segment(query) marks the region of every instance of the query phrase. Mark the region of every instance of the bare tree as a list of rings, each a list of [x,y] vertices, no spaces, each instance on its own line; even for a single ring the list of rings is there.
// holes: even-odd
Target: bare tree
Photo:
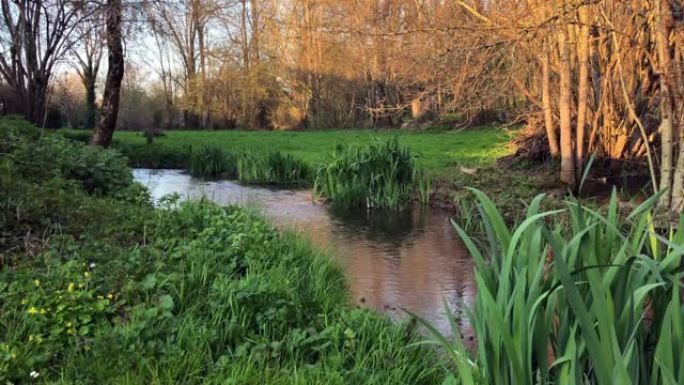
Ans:
[[[207,59],[207,28],[212,19],[221,8],[222,4],[211,0],[183,0],[175,2],[154,2],[149,9],[148,17],[152,28],[170,41],[180,59],[184,72],[183,86],[184,96],[184,116],[186,128],[198,128],[205,125],[209,120],[206,108],[207,103],[201,94],[201,85],[206,81]],[[200,120],[200,114],[205,118]]]
[[[81,0],[0,0],[2,19],[0,23],[0,75],[13,91],[13,100],[5,101],[11,112],[23,114],[27,119],[38,125],[43,125],[46,109],[47,97],[50,79],[57,64],[71,48],[77,38],[76,28],[82,20],[91,16],[85,10],[89,1]]]
[[[95,127],[97,115],[96,94],[96,85],[102,57],[104,52],[105,41],[104,20],[104,14],[99,8],[101,7],[93,5],[93,7],[98,7],[91,11],[88,10],[91,16],[81,21],[77,28],[78,33],[80,37],[72,49],[73,54],[76,60],[77,71],[85,88],[86,98],[85,102],[87,114],[86,121],[86,127],[91,128]]]

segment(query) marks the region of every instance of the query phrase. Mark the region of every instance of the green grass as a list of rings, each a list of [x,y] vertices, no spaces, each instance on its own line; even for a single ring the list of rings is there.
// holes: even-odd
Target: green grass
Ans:
[[[294,155],[311,165],[319,163],[339,145],[365,145],[377,138],[383,140],[397,136],[402,146],[408,147],[417,157],[417,164],[433,176],[453,174],[459,166],[476,167],[492,165],[497,158],[510,153],[507,144],[509,136],[506,131],[492,127],[483,127],[464,131],[428,131],[418,132],[399,130],[384,131],[362,130],[288,131],[168,131],[166,135],[155,139],[153,144],[148,145],[145,138],[138,132],[116,132],[114,138],[114,147],[122,150],[132,161],[132,165],[160,167],[183,167],[182,158],[187,151],[187,146],[216,146],[232,153],[244,151],[255,153],[266,153],[275,150]],[[63,130],[66,135],[83,139],[88,137],[88,132]]]

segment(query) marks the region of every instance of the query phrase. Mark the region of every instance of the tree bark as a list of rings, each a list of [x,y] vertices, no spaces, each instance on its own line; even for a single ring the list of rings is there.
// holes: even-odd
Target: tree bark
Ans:
[[[122,0],[108,0],[107,7],[107,21],[106,25],[107,31],[108,63],[109,66],[107,74],[101,116],[91,141],[91,145],[98,145],[104,147],[110,147],[117,120],[119,107],[121,85],[124,73],[125,64],[122,41]]]
[[[96,86],[97,70],[91,66],[88,70],[83,72],[83,77],[82,81],[86,92],[86,128],[94,128],[96,121],[97,116],[96,93]]]
[[[551,156],[556,157],[559,153],[559,149],[558,140],[555,129],[551,99],[550,82],[549,53],[545,51],[542,55],[542,101],[544,116],[545,127]]]
[[[571,121],[571,98],[572,94],[571,83],[571,72],[569,51],[567,45],[567,32],[562,27],[558,33],[558,38],[560,57],[559,75],[560,77],[560,98],[559,102],[560,120],[560,144],[561,160],[560,181],[574,189],[576,182],[575,166],[574,161],[575,159],[572,140],[573,139]]]
[[[658,62],[659,85],[660,89],[661,121],[659,129],[661,137],[661,168],[659,188],[664,192],[659,202],[660,206],[675,211],[681,211],[684,204],[684,147],[681,142],[683,140],[681,120],[676,117],[676,106],[681,104],[681,96],[678,91],[680,86],[675,75],[673,60],[671,56],[670,37],[673,19],[671,6],[669,0],[656,0],[654,4],[654,31]],[[679,139],[679,152],[675,158],[674,142]],[[678,132],[680,138],[676,138]],[[676,167],[673,167],[676,161]]]
[[[589,87],[589,36],[589,15],[587,6],[583,6],[578,11],[580,24],[579,28],[578,45],[578,59],[579,71],[577,103],[576,151],[575,167],[577,172],[581,172],[585,157],[585,138],[588,109]]]

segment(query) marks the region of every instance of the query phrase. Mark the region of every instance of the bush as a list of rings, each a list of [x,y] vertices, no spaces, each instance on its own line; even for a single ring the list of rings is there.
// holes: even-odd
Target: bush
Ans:
[[[132,203],[138,210],[150,208],[149,193],[140,185],[135,183],[123,157],[115,151],[91,147],[49,134],[41,137],[40,130],[22,120],[16,119],[0,119],[0,130],[5,134],[0,139],[0,146],[9,152],[0,161],[0,208],[2,212],[0,219],[0,248],[8,251],[18,247],[24,249],[40,245],[54,232],[64,232],[76,234],[95,223],[104,229],[105,218],[115,218],[120,213],[128,211],[116,207],[123,202]],[[90,199],[89,193],[103,199]],[[135,220],[125,219],[131,224]]]
[[[88,131],[61,130],[60,130],[60,134],[69,139],[74,141],[79,142],[86,144],[89,143],[92,136],[92,133]]]
[[[181,149],[170,148],[157,142],[150,144],[145,143],[143,144],[120,142],[114,140],[113,147],[117,149],[128,158],[131,167],[150,168],[156,169],[159,168],[180,169],[187,168],[189,164],[191,148],[189,146]]]
[[[41,137],[43,131],[19,117],[14,116],[0,117],[0,153],[4,154],[8,154],[15,150],[16,146],[28,140],[36,140]]]
[[[29,142],[18,147],[13,153],[14,161],[17,167],[27,179],[47,179],[51,177],[60,177],[78,182],[89,194],[106,195],[120,191],[130,186],[133,182],[133,178],[125,158],[114,150],[106,150],[73,142],[66,139],[51,135],[34,142]]]

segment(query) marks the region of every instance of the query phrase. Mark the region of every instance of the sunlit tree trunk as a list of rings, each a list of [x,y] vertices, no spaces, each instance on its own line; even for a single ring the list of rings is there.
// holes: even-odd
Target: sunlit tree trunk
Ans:
[[[664,191],[660,201],[661,207],[669,207],[674,194],[672,190],[674,173],[673,166],[673,159],[674,151],[673,144],[674,134],[672,97],[671,92],[671,87],[673,76],[669,45],[669,37],[670,33],[668,23],[668,19],[663,8],[663,2],[667,3],[667,0],[656,0],[654,7],[655,39],[657,50],[659,77],[661,120],[659,130],[661,138],[661,160],[660,189]],[[669,4],[664,5],[669,8]]]
[[[588,113],[589,97],[589,21],[588,7],[584,6],[579,9],[579,20],[580,24],[578,38],[578,59],[579,71],[577,105],[576,150],[575,168],[577,172],[581,172],[585,157],[585,139],[586,125]]]
[[[668,207],[674,211],[680,212],[684,206],[684,146],[682,142],[684,138],[684,125],[676,114],[676,107],[681,108],[684,97],[681,93],[682,87],[681,76],[676,76],[671,52],[677,52],[677,45],[672,49],[670,36],[672,31],[673,15],[671,4],[668,0],[656,0],[654,6],[655,38],[659,63],[659,83],[661,95],[661,124],[659,128],[661,136],[661,179],[660,188],[665,191],[660,203],[662,207]],[[679,141],[679,150],[675,159],[675,141]],[[675,39],[675,44],[681,42]]]
[[[107,7],[107,19],[106,23],[108,55],[108,69],[103,100],[101,116],[92,138],[91,139],[91,144],[106,147],[110,147],[117,120],[119,107],[121,85],[124,74],[124,66],[125,66],[122,42],[122,4],[121,0],[108,0]]]
[[[549,53],[545,50],[542,54],[542,101],[544,117],[545,127],[551,156],[558,156],[560,150],[559,149],[558,140],[554,123],[552,104],[551,99],[550,76]]]
[[[575,157],[572,140],[573,139],[571,121],[571,98],[572,94],[571,83],[571,78],[570,55],[567,42],[567,31],[561,28],[558,33],[558,38],[560,57],[559,69],[560,85],[560,98],[559,102],[560,124],[560,141],[561,163],[560,180],[574,189],[576,180],[574,159]]]

